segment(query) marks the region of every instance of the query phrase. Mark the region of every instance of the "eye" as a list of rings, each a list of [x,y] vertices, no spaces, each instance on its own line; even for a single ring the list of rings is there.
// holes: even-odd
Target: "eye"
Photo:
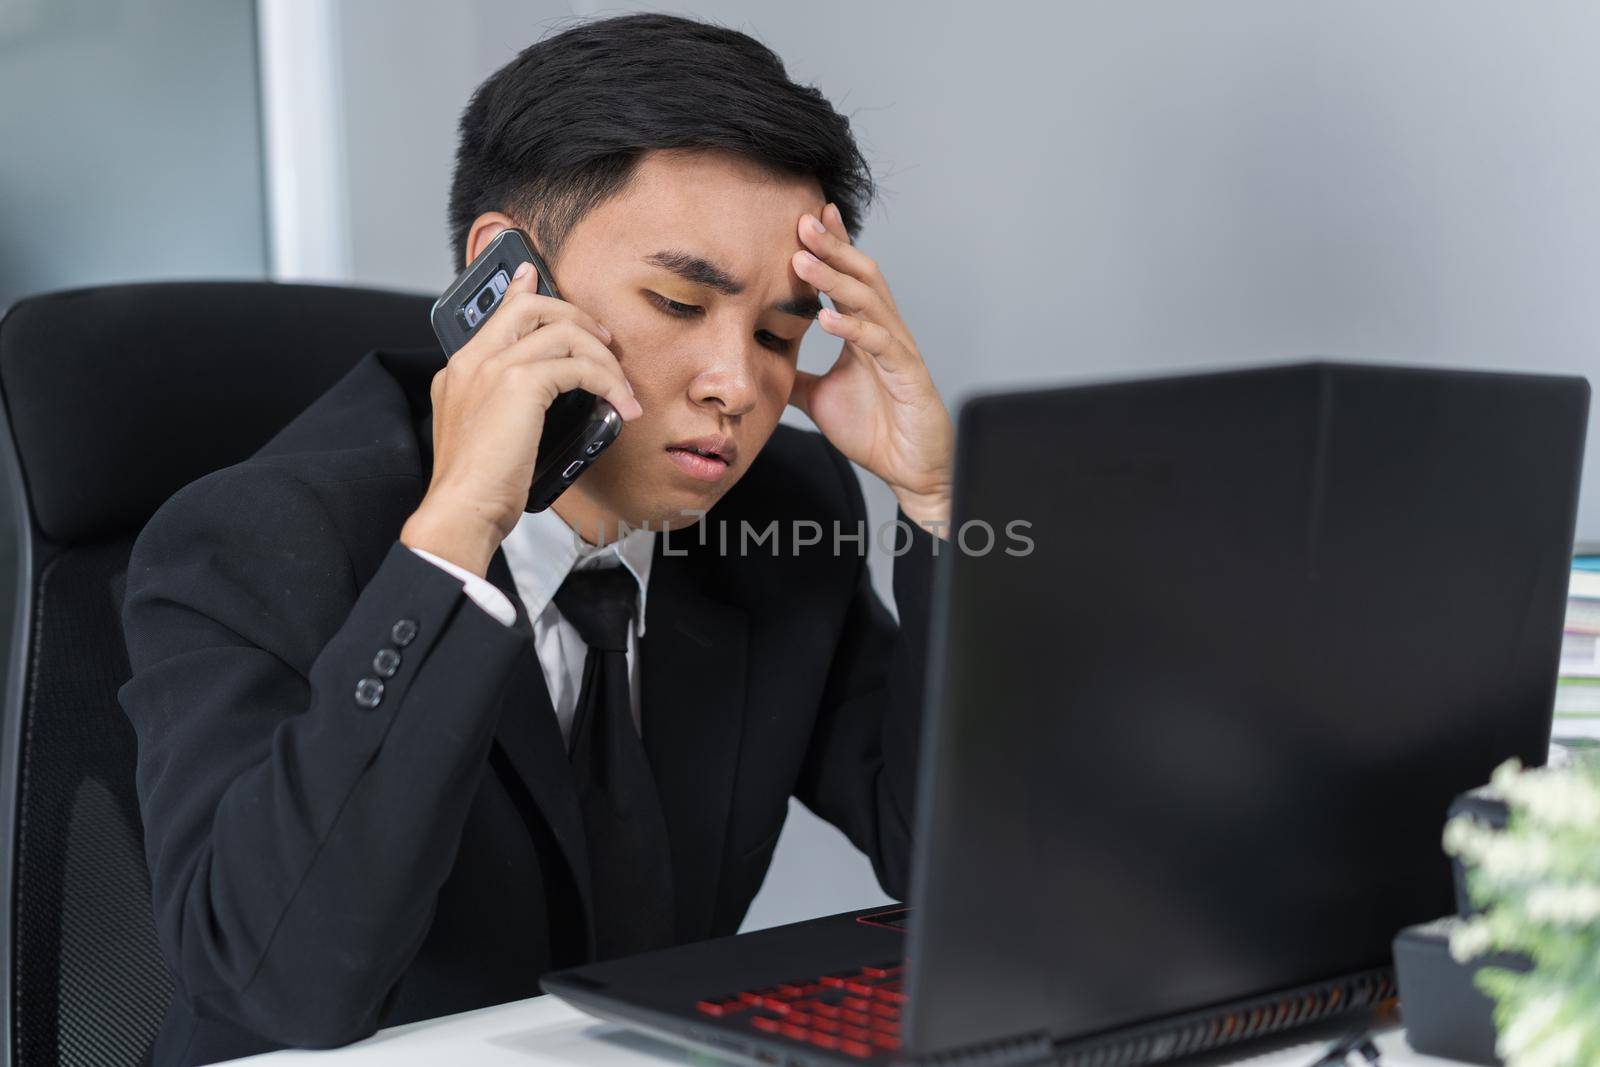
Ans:
[[[665,297],[653,291],[645,290],[645,294],[649,300],[664,312],[679,318],[691,318],[704,313],[704,309],[696,305],[688,305]],[[766,331],[758,331],[757,336],[760,343],[772,350],[781,353],[786,353],[794,346],[792,341]]]
[[[703,309],[698,306],[685,304],[672,300],[652,291],[646,290],[646,296],[657,306],[666,313],[682,318],[692,317],[703,312]]]
[[[768,331],[758,331],[757,336],[763,345],[777,352],[787,353],[794,343],[790,340],[773,334]]]

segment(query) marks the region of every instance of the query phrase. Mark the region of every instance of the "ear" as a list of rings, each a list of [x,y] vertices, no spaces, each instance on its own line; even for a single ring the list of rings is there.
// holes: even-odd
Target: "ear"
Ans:
[[[473,222],[469,230],[463,267],[470,265],[488,244],[504,230],[517,227],[517,223],[507,215],[496,210],[479,215]]]

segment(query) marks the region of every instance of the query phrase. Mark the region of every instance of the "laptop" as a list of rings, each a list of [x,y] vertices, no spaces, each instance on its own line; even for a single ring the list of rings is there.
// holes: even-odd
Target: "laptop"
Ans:
[[[1453,911],[1452,877],[1439,842],[1448,804],[1510,756],[1541,765],[1548,749],[1588,405],[1583,378],[1319,363],[982,396],[960,410],[953,527],[1026,521],[1032,552],[948,553],[937,578],[910,901],[583,966],[546,976],[542,987],[590,1014],[724,1057],[782,1067],[912,1062],[1148,1064],[1368,1008],[1394,995],[1390,942],[1400,928]]]

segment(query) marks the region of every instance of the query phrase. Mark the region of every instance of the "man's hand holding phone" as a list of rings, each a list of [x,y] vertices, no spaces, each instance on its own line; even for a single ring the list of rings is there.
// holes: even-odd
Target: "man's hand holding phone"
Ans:
[[[431,385],[434,465],[425,498],[402,529],[399,539],[484,576],[494,552],[524,514],[547,410],[561,393],[579,389],[606,399],[627,422],[643,413],[609,345],[611,338],[604,326],[567,301],[537,293],[538,273],[526,262],[519,267],[492,315],[435,376]]]

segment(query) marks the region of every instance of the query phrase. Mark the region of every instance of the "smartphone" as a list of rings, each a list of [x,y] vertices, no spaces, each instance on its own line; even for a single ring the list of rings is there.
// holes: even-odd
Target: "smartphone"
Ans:
[[[624,422],[610,403],[581,389],[560,393],[546,413],[525,512],[537,512],[548,508],[617,437]],[[429,317],[446,357],[451,356],[468,341],[499,306],[515,272],[522,263],[531,263],[537,275],[539,293],[560,299],[549,270],[520,229],[507,229],[498,234],[433,306]]]

